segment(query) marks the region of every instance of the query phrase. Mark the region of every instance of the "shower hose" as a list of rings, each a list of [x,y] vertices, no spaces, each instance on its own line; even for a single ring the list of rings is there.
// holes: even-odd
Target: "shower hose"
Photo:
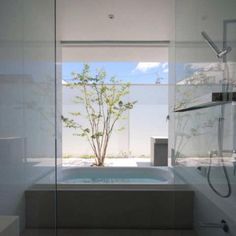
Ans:
[[[224,163],[224,158],[222,154],[223,144],[223,140],[224,120],[224,105],[221,105],[221,116],[218,121],[218,145],[220,157],[220,159],[224,175],[226,179],[227,185],[227,191],[226,193],[222,193],[214,187],[214,186],[211,181],[212,160],[214,153],[211,152],[209,156],[210,156],[210,161],[207,173],[207,180],[210,187],[217,195],[223,198],[227,198],[231,196],[232,190],[230,180],[226,167]],[[222,92],[227,96],[227,94],[226,94],[229,90],[229,85],[228,81],[225,87],[223,84],[222,88]],[[224,72],[226,72],[226,74],[225,78],[229,78],[229,71],[228,66],[229,65],[225,64],[225,68]],[[224,100],[227,99],[226,97]]]
[[[232,190],[229,176],[226,168],[224,164],[224,160],[222,154],[221,157],[221,162],[224,174],[226,179],[227,185],[227,189],[228,189],[226,193],[224,194],[217,190],[214,186],[211,181],[211,177],[212,163],[212,159],[213,155],[211,153],[210,155],[210,161],[207,173],[207,180],[210,187],[217,195],[223,198],[227,198],[231,196]]]

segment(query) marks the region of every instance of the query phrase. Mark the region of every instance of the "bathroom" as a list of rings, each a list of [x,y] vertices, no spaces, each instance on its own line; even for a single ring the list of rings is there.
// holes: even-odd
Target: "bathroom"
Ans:
[[[207,236],[236,235],[236,132],[235,82],[236,78],[236,0],[96,0],[0,0],[0,7],[0,155],[0,236],[88,235],[187,236]],[[125,157],[122,165],[101,167],[91,166],[78,166],[72,163],[73,159],[64,155],[81,151],[81,156],[88,149],[86,141],[81,142],[76,148],[75,137],[67,141],[68,133],[61,118],[70,106],[65,102],[65,86],[63,86],[65,65],[71,62],[101,63],[105,62],[114,63],[115,68],[121,62],[125,65],[142,62],[154,66],[165,65],[167,77],[164,81],[131,84],[130,99],[137,102],[129,113],[129,120],[121,121],[130,128],[122,134],[115,135],[108,150],[109,154],[121,152],[126,156],[131,150],[134,156],[130,159]],[[155,135],[168,137],[168,153],[166,166],[154,166],[150,164],[150,137]],[[127,162],[145,154],[147,158],[139,157],[134,166]],[[85,162],[92,161],[86,155]]]

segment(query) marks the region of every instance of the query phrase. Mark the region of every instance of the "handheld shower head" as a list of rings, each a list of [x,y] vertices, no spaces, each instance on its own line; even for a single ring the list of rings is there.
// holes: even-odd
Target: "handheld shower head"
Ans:
[[[231,52],[232,48],[230,47],[228,47],[220,51],[217,55],[218,58],[221,58],[226,55],[230,52]]]
[[[224,48],[221,50],[216,46],[218,45],[216,45],[205,31],[202,31],[201,34],[202,36],[206,41],[211,48],[216,54],[218,58],[221,58],[229,53],[232,49],[231,47]]]

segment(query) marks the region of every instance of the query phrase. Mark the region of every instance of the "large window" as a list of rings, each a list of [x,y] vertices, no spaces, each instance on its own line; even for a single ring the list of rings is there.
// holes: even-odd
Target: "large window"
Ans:
[[[107,73],[107,77],[115,76],[122,82],[128,82],[132,84],[168,84],[168,63],[152,62],[89,62],[90,67],[93,73],[96,74],[98,69],[104,69]],[[72,72],[77,72],[77,73],[81,72],[85,63],[77,62],[67,62],[63,64],[63,78],[64,82],[72,80]]]
[[[115,76],[118,82],[117,86],[126,83],[130,83],[129,92],[125,99],[129,101],[137,101],[133,108],[127,111],[124,119],[119,120],[116,125],[117,129],[113,131],[108,147],[105,163],[105,166],[143,166],[150,165],[151,137],[156,136],[168,136],[168,124],[167,120],[168,112],[168,64],[167,60],[161,62],[153,60],[154,55],[150,60],[147,60],[151,52],[144,57],[144,61],[134,60],[138,56],[131,56],[127,51],[127,56],[124,51],[119,52],[116,47],[117,52],[115,57],[117,61],[113,61],[109,51],[104,61],[98,60],[100,56],[104,57],[104,53],[94,51],[89,53],[92,59],[84,52],[84,48],[79,54],[77,61],[73,50],[72,61],[66,52],[66,59],[62,66],[63,102],[63,116],[69,116],[74,112],[80,112],[84,110],[83,104],[78,104],[74,103],[74,97],[78,95],[75,89],[71,89],[67,85],[73,82],[73,72],[77,73],[81,73],[85,64],[89,64],[91,73],[95,77],[100,69],[106,71],[107,77],[105,83],[109,86],[109,78]],[[73,135],[74,129],[66,128],[64,124],[63,129],[63,162],[65,166],[91,166],[94,162],[94,153],[87,140],[83,137]],[[85,118],[80,118],[79,122],[83,124],[87,122]],[[125,54],[125,61],[120,60]],[[123,127],[123,129],[118,131],[118,127]],[[82,58],[80,61],[79,56]]]

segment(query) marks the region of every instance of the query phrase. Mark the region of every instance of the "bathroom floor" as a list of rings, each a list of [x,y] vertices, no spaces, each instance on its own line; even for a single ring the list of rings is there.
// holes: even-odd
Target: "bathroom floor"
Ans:
[[[66,230],[58,230],[58,232],[57,236],[198,236],[191,230],[74,230],[68,229]],[[27,230],[20,236],[55,236],[55,234],[53,230]]]

